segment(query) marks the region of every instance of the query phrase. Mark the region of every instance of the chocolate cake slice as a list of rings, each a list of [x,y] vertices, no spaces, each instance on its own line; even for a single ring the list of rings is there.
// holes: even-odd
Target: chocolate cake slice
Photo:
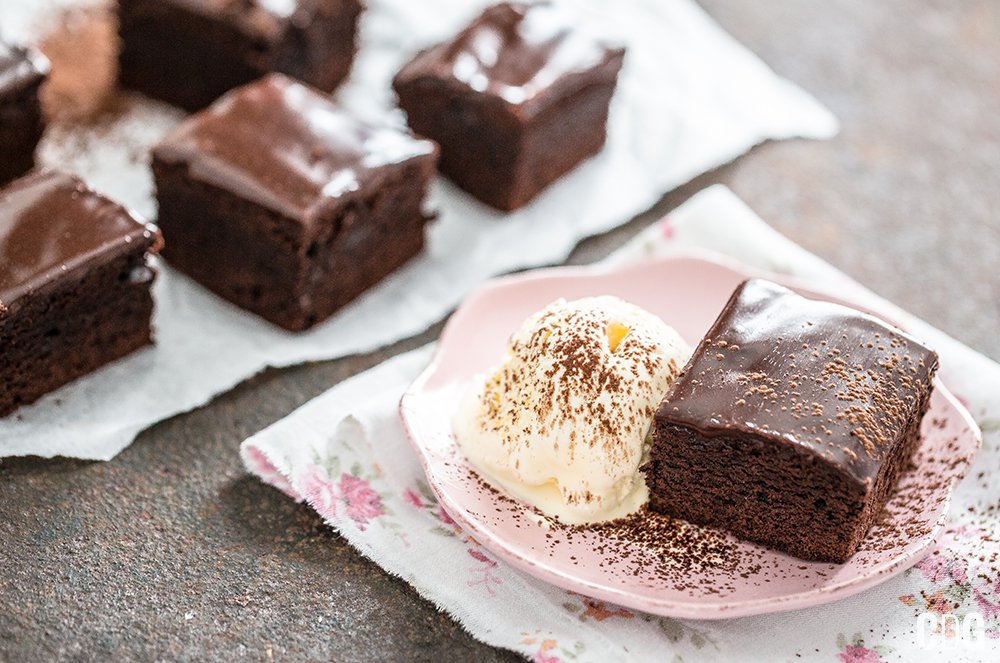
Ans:
[[[119,35],[122,47],[120,57],[120,82],[124,86],[192,111],[204,108],[229,89],[248,83],[271,71],[283,72],[327,92],[333,91],[349,74],[355,54],[357,25],[363,7],[360,0],[118,0]]]
[[[502,210],[513,210],[526,204],[556,180],[602,149],[606,139],[609,107],[626,51],[581,26],[578,17],[553,3],[512,3],[491,6],[454,38],[417,54],[395,77],[393,85],[412,130],[437,142],[441,147],[441,171],[456,184],[485,203]]]
[[[425,196],[436,173],[437,147],[395,127],[372,125],[339,108],[328,96],[280,74],[271,74],[252,84],[231,91],[207,109],[188,118],[154,148],[152,166],[156,182],[160,226],[167,242],[163,255],[173,265],[229,301],[295,332],[322,322],[420,252],[425,243],[425,227],[431,217],[424,211]]]
[[[651,509],[700,524],[724,528],[739,536],[808,560],[844,562],[855,552],[894,489],[919,440],[921,421],[927,409],[938,362],[937,354],[904,333],[868,315],[840,305],[807,299],[766,280],[748,280],[737,289],[655,414],[650,460],[646,469]]]
[[[88,189],[81,181],[67,174],[44,172],[21,178],[0,192],[0,417],[7,414],[57,388],[151,342],[150,319],[154,307],[150,289],[155,275],[146,262],[149,253],[159,248],[158,231],[134,218],[126,209]]]

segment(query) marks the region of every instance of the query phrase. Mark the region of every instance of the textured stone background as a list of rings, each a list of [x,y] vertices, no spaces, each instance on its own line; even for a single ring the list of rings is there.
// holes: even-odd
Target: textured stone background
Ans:
[[[397,352],[434,338],[435,331],[370,356],[265,373],[202,409],[158,425],[110,464],[30,460],[0,461],[0,660],[149,658],[369,660],[373,659],[500,660],[514,657],[478,644],[449,618],[350,549],[311,512],[246,476],[235,453],[240,441],[341,380]],[[779,229],[882,294],[1000,360],[1000,217],[1000,3],[992,0],[777,0],[761,4],[734,0],[702,0],[712,16],[778,71],[819,96],[843,121],[843,133],[832,142],[770,144],[666,197],[655,211],[608,235],[585,242],[573,259],[584,263],[605,254],[708,183],[725,182]]]

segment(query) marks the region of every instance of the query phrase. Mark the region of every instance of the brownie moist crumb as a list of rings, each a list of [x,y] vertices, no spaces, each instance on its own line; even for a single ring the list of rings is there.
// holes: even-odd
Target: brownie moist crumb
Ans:
[[[226,299],[289,330],[300,331],[322,321],[417,254],[424,246],[424,228],[429,219],[422,206],[435,172],[436,145],[394,128],[368,125],[338,107],[328,96],[277,73],[251,84],[232,91],[207,109],[187,119],[152,150],[159,207],[159,224],[168,243],[163,256],[181,270]]]
[[[656,413],[647,475],[652,509],[697,523],[723,527],[743,537],[810,560],[843,562],[856,551],[878,516],[919,443],[921,422],[928,407],[938,355],[907,335],[870,316],[835,304],[805,299],[780,286],[758,279],[744,283],[735,293]]]
[[[452,40],[421,52],[396,75],[393,85],[412,130],[441,144],[441,172],[476,198],[501,210],[513,210],[528,203],[552,183],[602,149],[606,139],[609,105],[626,52],[585,31],[574,17],[549,4],[502,3],[488,9]]]
[[[148,254],[160,248],[157,230],[137,220],[127,210],[87,188],[78,178],[59,173],[44,172],[26,176],[0,191],[0,417],[7,414],[53,390],[151,342],[150,321],[154,305],[150,290],[155,274],[147,263]]]

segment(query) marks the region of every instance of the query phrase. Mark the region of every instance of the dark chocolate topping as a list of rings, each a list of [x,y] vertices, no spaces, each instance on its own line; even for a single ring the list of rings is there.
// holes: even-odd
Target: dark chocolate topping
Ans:
[[[225,95],[207,109],[189,118],[153,149],[155,158],[166,163],[187,165],[191,177],[253,201],[286,216],[309,223],[338,200],[377,185],[382,172],[398,164],[436,154],[436,146],[430,141],[415,139],[411,134],[394,128],[369,126],[339,108],[326,96],[281,74],[274,74]]]
[[[13,94],[41,80],[48,72],[48,62],[44,57],[34,51],[13,47],[0,41],[0,97]]]
[[[89,189],[77,178],[63,173],[45,172],[31,175],[16,181],[0,192],[0,312],[11,307],[23,296],[31,294],[62,277],[130,251],[139,243],[148,249],[159,241],[158,231],[153,227],[139,222],[123,207]]]
[[[516,105],[524,104],[540,96],[571,75],[585,73],[622,56],[624,51],[574,25],[577,21],[558,7],[547,3],[530,4],[506,3],[491,7],[452,40],[423,52],[402,70],[396,80],[400,82],[429,75],[455,81],[476,91],[489,93]]]
[[[874,481],[885,457],[894,448],[911,417],[918,416],[919,396],[927,391],[938,362],[937,354],[899,330],[871,316],[837,304],[807,299],[769,281],[749,280],[737,289],[656,413],[657,424],[690,426],[702,434],[735,437],[763,437],[788,443],[833,463],[838,470],[867,489]]]

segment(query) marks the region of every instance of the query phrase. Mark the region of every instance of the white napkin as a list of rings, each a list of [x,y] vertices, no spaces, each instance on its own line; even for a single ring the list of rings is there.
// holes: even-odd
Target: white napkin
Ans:
[[[722,253],[754,267],[798,275],[849,293],[870,308],[893,318],[940,351],[942,379],[969,407],[986,434],[986,444],[954,496],[948,528],[937,550],[913,569],[862,594],[825,606],[789,613],[711,622],[665,619],[632,611],[570,593],[535,579],[500,562],[452,523],[428,489],[418,460],[400,425],[397,410],[401,394],[428,362],[430,347],[403,354],[334,388],[241,445],[242,456],[250,471],[295,499],[307,501],[357,549],[460,621],[473,636],[491,645],[512,649],[540,662],[629,660],[650,661],[717,659],[779,661],[810,660],[874,663],[885,660],[987,660],[1000,644],[1000,513],[996,509],[1000,462],[1000,366],[881,299],[770,228],[725,187],[716,186],[702,192],[608,259],[610,264],[701,249]],[[926,612],[961,616],[976,612],[986,620],[979,650],[963,645],[951,630],[917,642],[917,616]]]
[[[741,154],[759,141],[797,136],[824,138],[836,133],[836,120],[811,97],[776,75],[711,21],[692,0],[565,0],[628,44],[627,60],[613,104],[608,145],[602,153],[559,182],[529,207],[509,216],[490,211],[443,181],[432,194],[441,218],[431,227],[427,251],[330,321],[307,333],[292,336],[228,304],[166,267],[156,285],[156,345],[62,389],[0,423],[0,457],[27,454],[109,460],[151,424],[204,403],[268,366],[284,366],[366,352],[420,332],[446,315],[468,290],[489,276],[520,268],[561,262],[579,240],[621,224],[654,204],[663,193]],[[156,214],[146,157],[149,148],[183,116],[167,106],[136,98],[125,116],[99,127],[50,131],[39,153],[43,164],[79,173],[96,188],[152,218]],[[450,35],[491,0],[369,0],[362,24],[361,48],[353,77],[336,98],[369,118],[386,114],[392,103],[390,77],[415,50]],[[18,37],[50,6],[71,4],[64,0],[9,0],[0,5],[0,20]],[[403,122],[397,111],[390,120]]]

